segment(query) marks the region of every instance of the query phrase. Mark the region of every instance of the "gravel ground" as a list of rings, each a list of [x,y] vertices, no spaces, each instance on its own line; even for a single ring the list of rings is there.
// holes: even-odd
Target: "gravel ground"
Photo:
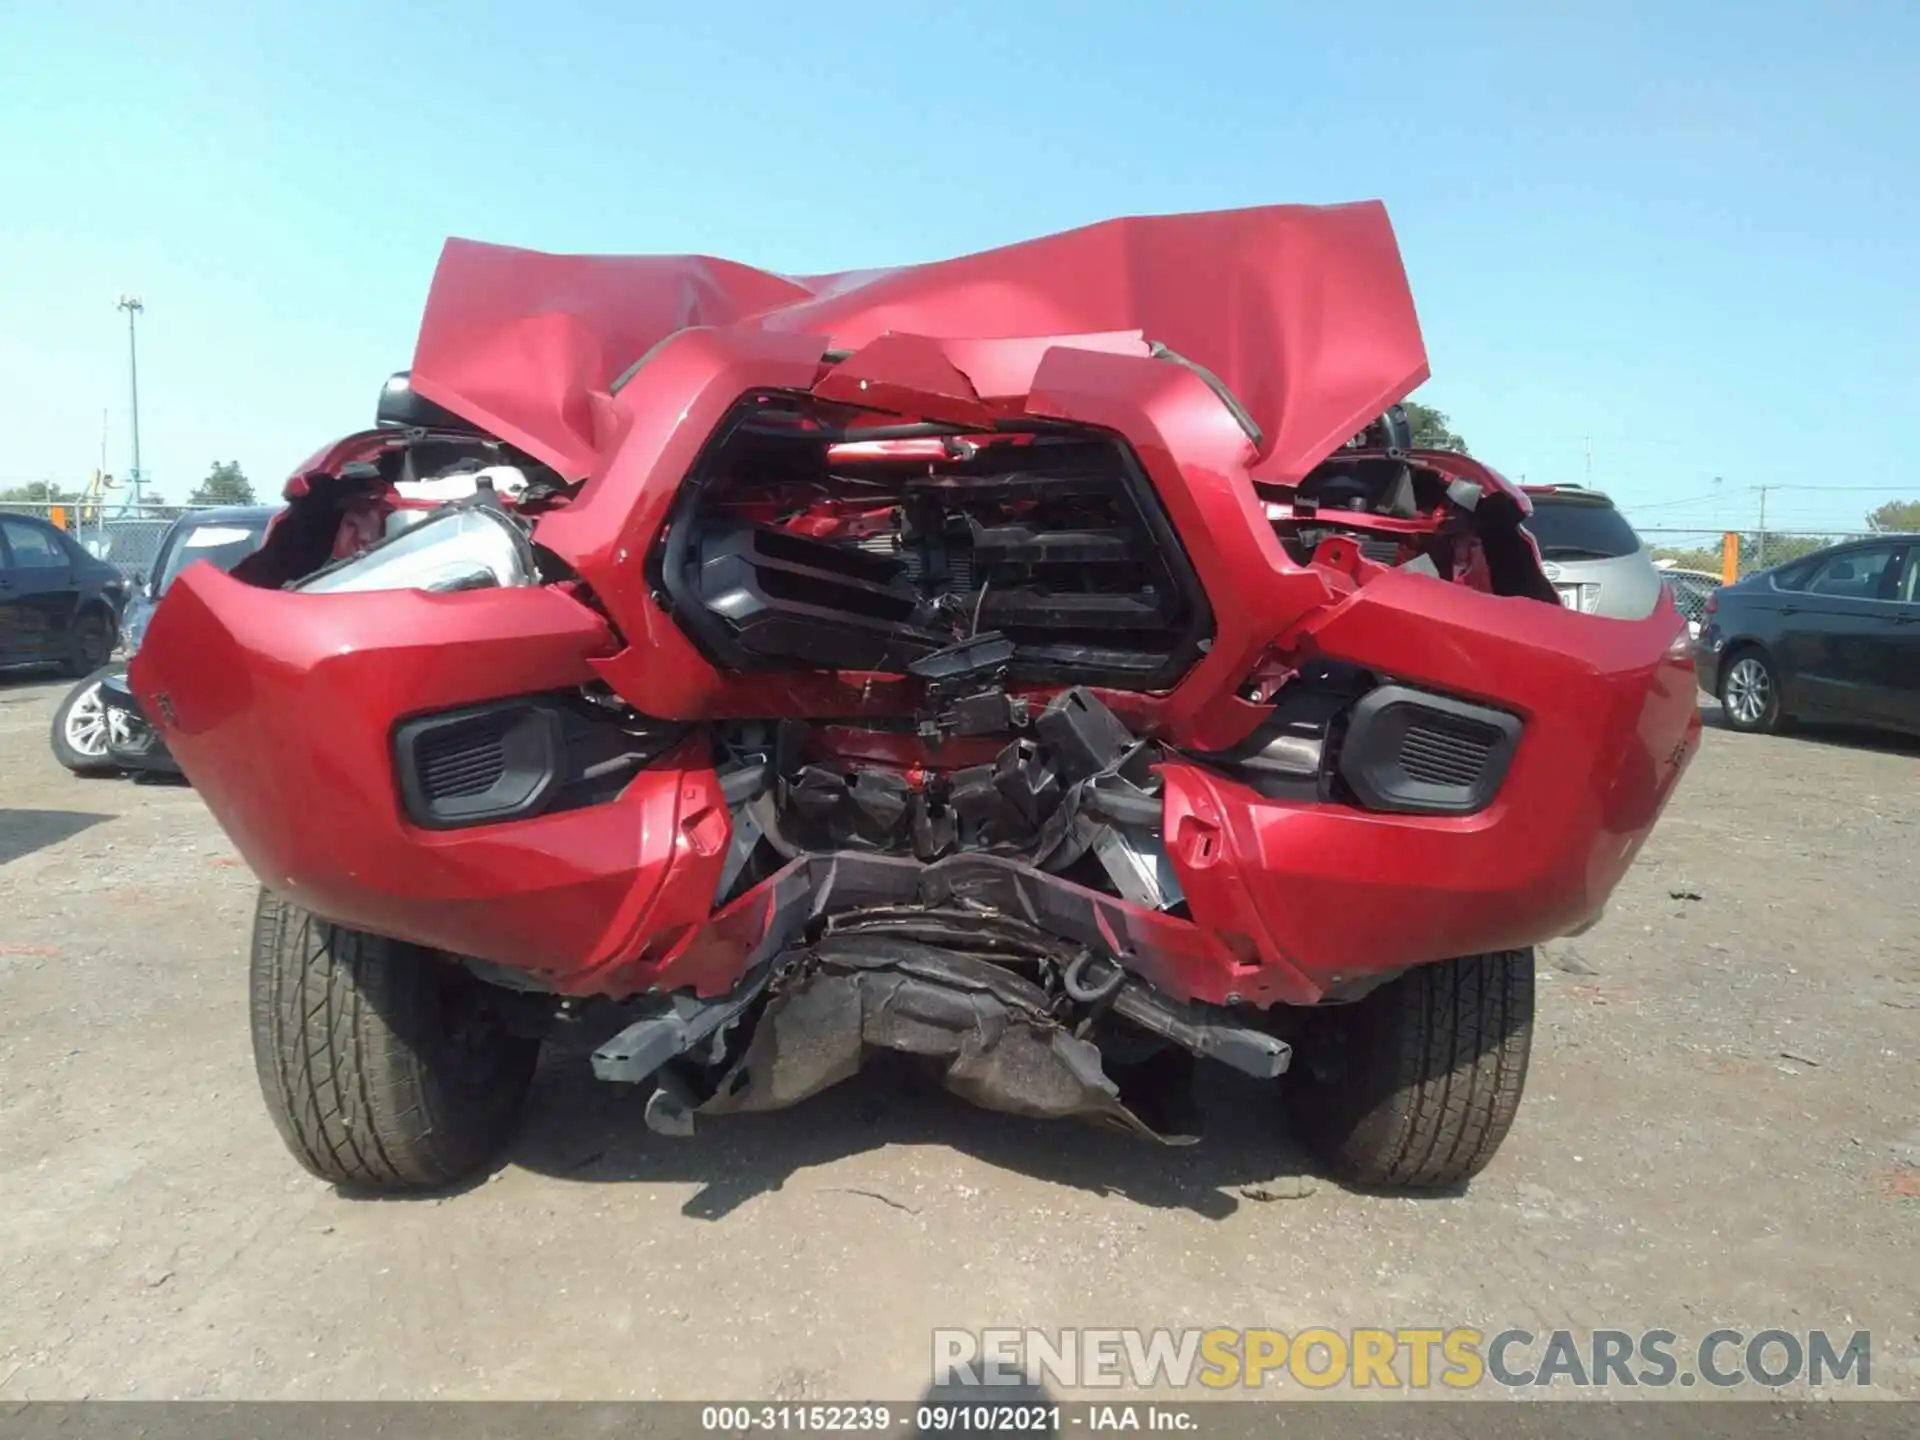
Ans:
[[[1920,1398],[1920,1066],[1920,746],[1852,737],[1740,738],[1717,728],[1601,927],[1543,951],[1533,1073],[1516,1128],[1492,1169],[1459,1196],[1419,1199],[1361,1196],[1318,1178],[1279,1133],[1270,1092],[1221,1080],[1206,1090],[1207,1141],[1175,1152],[1086,1129],[1011,1121],[866,1075],[792,1113],[710,1123],[690,1142],[649,1135],[638,1095],[596,1085],[579,1064],[546,1067],[510,1162],[480,1185],[434,1200],[354,1201],[307,1177],[285,1154],[259,1102],[247,1043],[243,953],[254,882],[189,789],[70,777],[51,760],[45,734],[61,683],[0,680],[0,1398],[904,1397],[925,1388],[934,1326],[1441,1326],[1668,1329],[1694,1340],[1716,1327],[1873,1330],[1875,1390]]]

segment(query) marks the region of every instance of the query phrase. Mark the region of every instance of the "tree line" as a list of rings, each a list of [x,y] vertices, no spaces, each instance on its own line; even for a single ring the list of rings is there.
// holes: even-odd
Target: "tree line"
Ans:
[[[54,482],[37,481],[0,490],[0,503],[43,505],[76,505],[98,503],[104,506],[115,506],[132,497],[130,490],[120,484],[91,496],[85,488],[65,488]],[[253,487],[237,461],[215,461],[207,476],[188,496],[186,506],[223,505],[246,505],[258,503]],[[170,504],[162,493],[153,489],[143,489],[142,512],[169,516],[179,513],[183,507]]]

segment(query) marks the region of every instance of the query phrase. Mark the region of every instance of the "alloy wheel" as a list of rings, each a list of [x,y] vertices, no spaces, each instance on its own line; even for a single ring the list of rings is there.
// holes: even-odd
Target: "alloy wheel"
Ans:
[[[1771,702],[1771,678],[1764,663],[1749,655],[1737,661],[1729,672],[1726,682],[1724,700],[1727,708],[1735,720],[1743,725],[1752,726],[1759,724],[1767,712]]]
[[[65,719],[65,738],[74,751],[87,760],[103,758],[107,753],[110,740],[125,744],[131,735],[124,713],[106,707],[101,696],[99,683],[95,682],[73,701]]]
[[[73,702],[66,717],[65,732],[67,742],[77,753],[88,759],[102,758],[106,753],[109,730],[108,715],[100,694],[100,687],[97,681]]]

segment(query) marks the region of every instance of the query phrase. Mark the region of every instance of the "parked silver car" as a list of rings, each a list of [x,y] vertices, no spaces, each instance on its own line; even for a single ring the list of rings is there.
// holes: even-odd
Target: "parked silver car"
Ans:
[[[1563,605],[1588,613],[1622,619],[1643,619],[1655,609],[1662,593],[1662,581],[1648,548],[1607,495],[1577,486],[1524,487],[1534,508],[1527,526],[1539,548],[1547,577],[1559,590]]]

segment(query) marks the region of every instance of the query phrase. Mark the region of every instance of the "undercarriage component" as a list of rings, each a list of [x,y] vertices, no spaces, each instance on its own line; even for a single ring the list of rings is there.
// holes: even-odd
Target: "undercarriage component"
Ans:
[[[1211,1059],[1255,1078],[1272,1079],[1286,1072],[1291,1059],[1291,1046],[1286,1042],[1253,1027],[1225,1023],[1207,1014],[1202,1007],[1174,1002],[1130,980],[1117,989],[1113,1006],[1114,1012],[1148,1032],[1162,1036],[1200,1058]]]
[[[694,1110],[698,1102],[684,1079],[673,1068],[663,1068],[655,1078],[655,1086],[646,1103],[644,1118],[648,1128],[660,1134],[676,1138],[689,1138],[695,1131]]]
[[[1120,1082],[1107,1072],[1107,1051],[1122,1076],[1163,1042],[1264,1080],[1284,1073],[1292,1050],[1286,1041],[1202,1006],[1170,1000],[1134,979],[1115,961],[997,911],[957,906],[881,907],[834,915],[813,942],[783,950],[735,992],[716,1001],[673,996],[600,1047],[592,1058],[598,1077],[623,1083],[658,1081],[646,1111],[649,1126],[664,1135],[691,1135],[695,1115],[785,1109],[853,1075],[873,1051],[900,1051],[937,1064],[947,1089],[987,1108],[1041,1118],[1082,1117],[1178,1143],[1190,1138],[1166,1097],[1154,1097],[1147,1119],[1124,1100]],[[748,1027],[743,1041],[728,1040],[736,1024]]]
[[[733,826],[728,852],[715,893],[715,904],[721,903],[731,894],[765,835],[760,821],[758,807],[743,801],[733,808]]]
[[[1039,740],[1048,746],[1056,764],[1067,782],[1079,781],[1119,765],[1134,745],[1134,737],[1107,706],[1083,688],[1064,692],[1048,705],[1034,724]]]
[[[1032,859],[1050,869],[1064,869],[1084,853],[1105,821],[1142,831],[1128,846],[1152,848],[1161,817],[1150,768],[1159,751],[1135,738],[1092,692],[1075,688],[1054,699],[1036,725],[1039,740],[1012,739],[988,763],[974,764],[947,771],[919,769],[911,780],[902,771],[825,758],[817,763],[796,761],[778,778],[777,825],[794,847],[782,853],[859,849],[937,859],[950,853],[982,850]],[[1009,727],[1008,697],[998,690],[960,700],[944,714],[949,718],[974,706],[999,722],[921,734],[937,756],[946,740]],[[1166,875],[1150,903],[1161,909],[1178,901]],[[806,726],[786,728],[796,744],[805,746]],[[759,813],[755,822],[766,831],[766,815]]]
[[[596,1075],[603,1080],[637,1083],[651,1077],[667,1063],[689,1053],[706,1041],[724,1042],[724,1030],[752,1005],[768,981],[766,972],[760,972],[721,1000],[705,1001],[681,994],[667,998],[659,1011],[634,1022],[593,1051],[592,1064]]]
[[[741,1059],[728,1068],[699,1112],[715,1114],[785,1109],[855,1074],[869,1051],[890,1050],[921,1056],[940,1068],[942,1083],[959,1097],[986,1108],[1037,1118],[1079,1117],[1179,1144],[1195,1137],[1159,1135],[1121,1100],[1119,1086],[1105,1074],[1097,1046],[1071,1033],[1054,1014],[1045,990],[993,960],[880,935],[844,935],[827,940],[790,957]]]
[[[1028,711],[1025,699],[1010,697],[1002,690],[994,689],[959,698],[943,709],[922,718],[918,728],[921,736],[935,742],[945,738],[959,738],[1003,733],[1026,724]]]
[[[991,775],[992,787],[1028,825],[1037,825],[1057,807],[1061,793],[1061,784],[1058,772],[1032,741],[1019,741],[1003,749],[995,760]]]

